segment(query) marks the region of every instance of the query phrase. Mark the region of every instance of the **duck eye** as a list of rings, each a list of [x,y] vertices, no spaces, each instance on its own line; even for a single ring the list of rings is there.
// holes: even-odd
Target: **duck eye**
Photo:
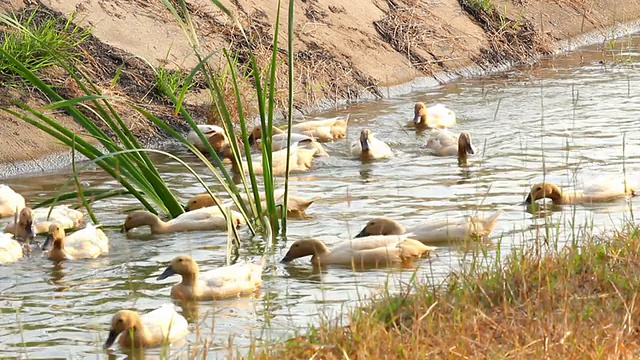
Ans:
[[[181,258],[178,259],[179,262],[183,262],[183,259]]]
[[[118,318],[117,323],[123,323],[123,319],[119,319]]]

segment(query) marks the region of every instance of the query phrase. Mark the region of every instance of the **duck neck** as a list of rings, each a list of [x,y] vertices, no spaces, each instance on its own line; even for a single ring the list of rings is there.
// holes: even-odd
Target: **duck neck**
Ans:
[[[193,272],[182,274],[182,284],[190,287],[194,286],[197,282],[199,273],[199,271],[195,270],[197,271]]]
[[[123,332],[120,337],[120,343],[122,347],[128,347],[126,348],[135,347],[141,347],[147,345],[147,339],[151,338],[148,330],[144,326],[141,322],[138,322],[131,327]]]
[[[150,220],[149,225],[152,233],[158,234],[170,232],[172,231],[172,224],[163,221],[157,216],[155,215],[154,214]]]

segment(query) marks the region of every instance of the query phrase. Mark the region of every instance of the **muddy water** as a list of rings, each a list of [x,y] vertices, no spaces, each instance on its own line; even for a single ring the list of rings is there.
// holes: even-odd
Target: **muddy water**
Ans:
[[[353,140],[364,125],[371,128],[396,151],[395,159],[364,164],[348,157],[346,141],[326,145],[332,158],[319,160],[313,172],[291,178],[295,194],[323,197],[308,210],[314,219],[290,222],[287,241],[280,241],[267,265],[261,294],[255,297],[200,303],[198,307],[180,308],[192,325],[186,344],[177,345],[171,353],[177,358],[186,358],[188,351],[206,342],[210,344],[209,358],[217,358],[245,349],[251,339],[274,340],[290,337],[321,317],[335,318],[362,299],[383,290],[387,282],[392,290],[412,276],[415,270],[390,269],[355,272],[337,267],[315,272],[305,258],[286,266],[277,263],[293,240],[315,236],[332,245],[355,234],[368,219],[378,216],[391,216],[408,225],[419,221],[503,210],[502,216],[486,248],[490,257],[497,251],[530,244],[543,236],[545,223],[558,223],[559,233],[550,239],[561,243],[572,241],[582,226],[593,227],[598,231],[612,228],[630,216],[630,207],[637,211],[638,200],[599,205],[544,209],[531,213],[521,204],[531,184],[544,179],[570,187],[599,175],[640,172],[640,118],[638,55],[636,45],[624,38],[611,53],[596,47],[543,62],[538,66],[475,79],[462,79],[437,88],[421,89],[402,97],[353,105],[348,108],[316,115],[320,118],[351,114],[349,137]],[[34,358],[104,358],[108,355],[102,350],[111,314],[124,307],[146,312],[169,300],[169,287],[178,280],[177,276],[161,282],[154,280],[174,255],[188,252],[207,270],[224,264],[226,236],[222,233],[208,232],[151,236],[139,233],[126,237],[110,227],[111,254],[91,261],[72,261],[56,266],[38,254],[1,269],[0,286],[0,357],[15,356]],[[460,121],[455,130],[471,132],[477,152],[466,167],[459,167],[455,159],[428,156],[423,146],[426,136],[401,127],[411,116],[414,101],[442,102],[456,110]],[[34,202],[52,196],[67,181],[66,172],[3,180]],[[417,278],[441,279],[461,261],[462,249],[444,246],[432,258],[419,263]],[[164,175],[183,199],[203,190],[175,161],[157,158]],[[126,198],[101,201],[94,206],[98,217],[106,227],[121,225],[126,211],[137,205],[132,200]],[[83,185],[94,188],[109,188],[116,185],[97,170],[83,174]],[[240,257],[258,257],[264,250],[264,241],[247,236]],[[186,159],[191,155],[180,149],[171,149]],[[115,350],[110,357],[125,358],[121,350]],[[150,350],[146,356],[159,357],[161,352]]]

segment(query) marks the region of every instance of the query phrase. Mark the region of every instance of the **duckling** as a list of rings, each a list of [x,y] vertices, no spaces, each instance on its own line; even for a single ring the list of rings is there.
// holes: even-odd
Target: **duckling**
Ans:
[[[466,161],[468,154],[474,154],[474,150],[472,146],[471,137],[468,132],[462,132],[457,136],[454,134],[447,131],[436,131],[432,137],[428,140],[426,145],[428,149],[430,149],[431,154],[438,156],[452,156],[457,155],[459,160]]]
[[[289,194],[287,201],[287,216],[291,218],[304,218],[306,209],[314,202],[321,197],[305,198]],[[201,208],[215,205],[214,199],[207,193],[203,193],[194,196],[189,200],[185,209],[187,211],[195,210]],[[284,189],[276,189],[274,192],[274,198],[276,202],[281,202],[284,197]],[[265,195],[262,191],[259,196],[262,201],[261,205],[263,209],[266,207]],[[241,197],[243,201],[248,202],[247,195],[243,193]]]
[[[617,199],[629,196],[636,196],[637,184],[624,184],[624,182],[614,179],[608,178],[601,181],[592,183],[581,190],[573,191],[567,194],[563,192],[557,185],[544,182],[533,185],[524,203],[530,204],[539,199],[547,198],[551,199],[553,204],[559,205],[566,204],[594,203],[599,202],[608,202]]]
[[[4,184],[0,184],[0,218],[12,216],[17,212],[18,212],[25,207],[25,201],[24,197],[16,192],[10,187]]]
[[[212,146],[214,150],[219,151],[220,149],[227,141],[223,128],[219,126],[206,124],[204,125],[197,125],[198,128],[208,140]],[[187,135],[187,141],[195,146],[197,149],[203,153],[207,153],[208,151],[206,147],[197,134],[194,130],[190,130]],[[216,134],[220,134],[223,136],[220,138],[216,138],[212,142],[212,136]]]
[[[161,234],[177,232],[215,230],[227,230],[227,222],[218,206],[209,206],[184,213],[173,219],[166,222],[150,212],[143,210],[132,211],[125,220],[123,227],[125,233],[135,228],[143,226],[149,226],[152,234]],[[234,223],[237,227],[244,223],[244,219],[239,212],[231,211]]]
[[[214,300],[227,298],[242,295],[252,294],[259,289],[262,283],[262,278],[263,264],[256,264],[248,262],[239,262],[235,264],[200,273],[198,265],[190,256],[184,255],[179,255],[172,260],[170,264],[165,270],[157,279],[160,280],[165,279],[171,275],[178,274],[182,276],[182,281],[171,288],[171,297],[182,300]]]
[[[314,138],[310,136],[296,133],[291,133],[291,143],[302,142],[306,142],[306,147],[317,150],[314,156],[319,157],[328,157],[328,154],[322,145]],[[287,147],[287,141],[288,137],[286,132],[276,127],[272,127],[272,137],[271,150],[276,151],[284,149]],[[261,125],[256,125],[252,130],[248,138],[249,144],[258,146],[259,149],[261,145],[262,128]]]
[[[427,246],[416,240],[410,239],[404,236],[373,236],[365,238],[348,240],[330,249],[320,240],[312,239],[298,240],[294,242],[281,262],[286,263],[295,259],[311,255],[311,261],[314,266],[321,266],[333,264],[340,265],[371,266],[388,265],[394,263],[406,263],[423,256],[436,249],[435,247]]]
[[[352,156],[364,159],[381,159],[395,156],[394,155],[391,149],[388,145],[371,134],[370,130],[365,128],[361,130],[360,138],[359,141],[354,141],[351,145],[351,152]]]
[[[456,116],[454,112],[442,104],[436,104],[427,108],[423,102],[417,102],[414,107],[414,116],[413,120],[408,122],[408,126],[420,129],[429,128],[444,128],[452,126],[456,124]]]
[[[108,337],[104,345],[105,349],[112,346],[120,334],[119,343],[122,348],[141,348],[161,346],[165,344],[179,339],[185,336],[188,332],[188,324],[186,319],[175,311],[173,304],[164,304],[159,308],[141,316],[137,312],[128,310],[121,310],[114,314],[112,318]]]
[[[456,219],[449,219],[433,221],[429,221],[407,229],[396,221],[389,218],[383,217],[374,219],[368,222],[362,230],[355,236],[358,238],[381,235],[405,235],[410,238],[417,240],[425,244],[450,241],[459,241],[479,237],[485,237],[489,235],[494,228],[501,211],[497,211],[492,215],[488,217],[472,216]]]
[[[349,118],[349,114],[345,119],[337,118],[322,120],[308,121],[292,125],[291,128],[292,132],[310,136],[321,142],[327,142],[342,139],[346,136],[346,132]]]
[[[11,222],[6,226],[4,231],[8,233],[12,233],[21,238],[28,239],[29,234],[25,227],[27,223],[31,223],[31,231],[35,234],[44,234],[48,232],[51,224],[55,222],[65,230],[77,228],[82,224],[84,214],[80,211],[70,208],[66,205],[58,205],[52,208],[43,208],[33,209],[26,207],[21,210],[18,220],[18,226],[16,227],[15,223]]]
[[[21,244],[16,241],[11,234],[6,234],[2,233],[4,234],[0,234],[0,265],[12,263],[23,257],[23,250]]]
[[[289,152],[290,172],[304,172],[310,169],[314,156],[317,151],[315,148],[305,148],[303,143],[297,142],[292,144]],[[286,170],[287,149],[282,149],[272,153],[272,174],[275,176],[281,176],[285,174]],[[237,161],[230,146],[224,146],[219,155],[220,158],[230,159],[232,166],[232,171],[237,174],[240,174],[240,166]],[[255,173],[260,175],[263,174],[262,159],[259,157],[252,161],[252,166]],[[248,167],[246,163],[242,163],[244,172],[248,173]]]
[[[96,258],[101,254],[106,254],[109,250],[109,240],[102,230],[95,225],[89,224],[84,228],[75,232],[68,236],[65,236],[65,231],[59,224],[53,223],[50,226],[48,235],[43,246],[43,250],[48,250],[48,258],[57,262],[67,260]]]

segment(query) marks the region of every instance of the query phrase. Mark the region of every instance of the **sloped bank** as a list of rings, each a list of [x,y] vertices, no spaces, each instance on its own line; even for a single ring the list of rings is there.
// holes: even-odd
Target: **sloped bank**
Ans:
[[[445,81],[457,76],[467,76],[534,61],[541,55],[572,47],[598,42],[636,30],[635,19],[640,18],[640,1],[586,1],[576,0],[508,1],[486,0],[384,1],[362,0],[352,1],[329,0],[297,2],[295,10],[296,77],[295,107],[302,113],[337,104],[410,91],[412,82]],[[156,94],[153,66],[189,70],[197,63],[185,36],[160,1],[152,2],[118,0],[107,2],[40,0],[36,3],[44,10],[62,18],[75,14],[78,25],[92,28],[93,39],[82,46],[83,62],[102,91],[144,105],[177,127],[185,125],[172,112],[171,104]],[[264,58],[269,57],[272,27],[276,13],[274,6],[255,0],[240,0],[228,5],[248,33],[251,43],[245,42],[232,21],[209,2],[187,1],[205,53],[225,46],[238,53],[239,62],[248,61],[243,56],[249,48]],[[6,144],[0,158],[0,177],[32,171],[42,171],[65,165],[70,157],[49,136],[0,112],[0,143]],[[126,114],[146,145],[161,142],[164,135],[131,111]],[[33,106],[41,106],[46,102],[37,93],[12,90],[0,94],[0,104],[7,106],[15,97]],[[200,118],[209,117],[211,104],[195,96],[189,101],[190,111]],[[31,0],[12,0],[0,4],[1,12],[19,11],[34,4]],[[77,90],[53,74],[53,78],[60,82],[63,94],[77,96]],[[73,120],[63,114],[56,114],[61,123],[74,128]],[[276,85],[282,89],[287,85],[283,82]],[[393,91],[382,90],[391,87]]]

